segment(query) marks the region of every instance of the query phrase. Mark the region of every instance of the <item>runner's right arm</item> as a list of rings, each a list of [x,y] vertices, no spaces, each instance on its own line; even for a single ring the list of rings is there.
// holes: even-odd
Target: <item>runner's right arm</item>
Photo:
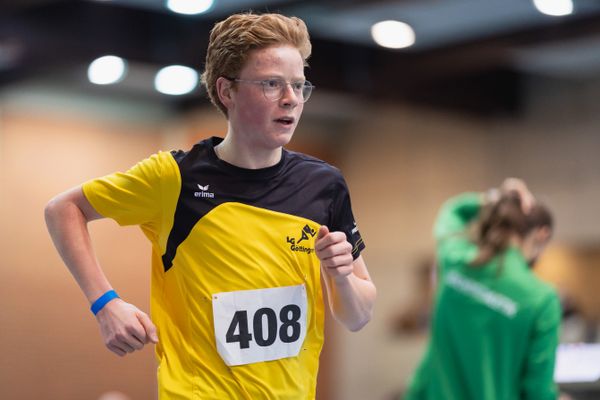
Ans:
[[[91,304],[112,288],[100,266],[94,251],[87,225],[90,221],[103,218],[93,207],[84,195],[80,186],[63,193],[52,199],[45,208],[45,215],[47,227],[55,246],[64,262]],[[120,356],[142,349],[144,345],[151,342],[157,343],[158,339],[155,327],[147,315],[134,306],[118,298],[108,302],[96,315],[104,342],[108,349]]]

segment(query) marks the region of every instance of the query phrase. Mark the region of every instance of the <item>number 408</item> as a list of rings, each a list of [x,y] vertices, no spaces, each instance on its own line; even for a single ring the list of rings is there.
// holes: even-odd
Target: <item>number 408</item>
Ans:
[[[276,313],[272,308],[260,308],[253,315],[252,320],[254,339],[257,345],[264,347],[272,345],[275,341],[278,335],[282,343],[288,343],[295,342],[299,338],[301,331],[301,326],[299,322],[301,314],[301,309],[296,305],[291,304],[283,307],[279,313],[279,321],[282,323],[279,325]],[[239,342],[240,349],[250,348],[250,343],[253,339],[253,335],[249,332],[248,315],[247,310],[241,310],[235,312],[226,334],[226,343],[232,343]],[[266,318],[266,333],[263,327],[263,322]]]

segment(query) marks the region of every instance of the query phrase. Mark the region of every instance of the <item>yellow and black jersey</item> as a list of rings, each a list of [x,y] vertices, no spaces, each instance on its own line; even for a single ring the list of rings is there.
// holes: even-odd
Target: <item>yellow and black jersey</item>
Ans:
[[[314,252],[314,242],[320,225],[327,225],[331,231],[343,231],[352,245],[355,259],[365,247],[353,217],[347,186],[339,170],[318,159],[284,149],[279,163],[269,168],[250,170],[228,164],[217,157],[214,148],[222,139],[212,138],[197,143],[190,151],[160,152],[141,162],[125,173],[117,173],[87,182],[83,186],[85,196],[101,215],[115,219],[121,225],[138,224],[152,243],[152,317],[159,330],[160,342],[157,346],[159,394],[162,399],[314,399],[319,356],[322,347],[324,309],[320,277],[320,264]]]

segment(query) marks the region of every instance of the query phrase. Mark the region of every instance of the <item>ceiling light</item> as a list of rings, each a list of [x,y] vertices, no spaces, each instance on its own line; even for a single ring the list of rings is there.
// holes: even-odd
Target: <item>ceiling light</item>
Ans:
[[[375,24],[371,27],[371,34],[375,42],[379,45],[383,47],[395,49],[405,48],[413,45],[415,41],[415,34],[412,28],[407,24],[403,22],[391,20],[385,20],[387,21],[382,21]]]
[[[212,7],[214,0],[167,0],[166,6],[172,11],[177,13],[189,15],[199,14],[207,12]]]
[[[106,55],[95,60],[88,66],[88,77],[89,81],[95,84],[102,85],[112,84],[121,80],[124,76],[126,72],[126,63],[122,58],[111,55]]]
[[[572,0],[533,0],[534,5],[541,13],[552,16],[562,16],[569,15],[573,13],[573,4]]]
[[[154,83],[156,90],[164,94],[173,95],[182,95],[191,92],[198,85],[198,73],[193,69],[185,66],[177,65],[172,65],[161,69],[156,75]]]

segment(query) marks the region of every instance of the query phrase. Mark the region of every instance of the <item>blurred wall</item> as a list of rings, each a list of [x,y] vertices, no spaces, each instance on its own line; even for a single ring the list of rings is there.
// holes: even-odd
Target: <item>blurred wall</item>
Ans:
[[[349,182],[357,222],[367,246],[363,254],[378,290],[374,321],[356,335],[339,331],[340,347],[344,350],[336,354],[339,368],[336,382],[339,389],[336,399],[386,399],[401,389],[419,358],[426,339],[423,335],[399,337],[392,332],[393,318],[417,294],[414,279],[415,270],[424,260],[433,258],[433,244],[430,233],[436,211],[444,199],[463,190],[480,190],[488,186],[489,169],[486,165],[486,138],[485,125],[480,121],[405,107],[384,106],[369,111],[377,118],[366,119],[356,129],[352,145],[345,154],[343,170]]]
[[[78,118],[77,114],[36,109],[3,107],[0,122],[0,174],[1,178],[0,207],[2,226],[0,233],[1,264],[0,297],[0,344],[2,351],[0,362],[0,385],[3,389],[2,397],[8,399],[97,399],[101,394],[110,390],[120,390],[135,399],[155,399],[153,353],[149,350],[121,359],[104,349],[96,322],[89,310],[89,305],[53,247],[45,227],[43,211],[46,203],[53,196],[90,178],[128,167],[154,151],[161,141],[157,127],[91,118]],[[150,247],[137,228],[118,229],[115,222],[104,220],[90,224],[99,259],[113,285],[129,301],[148,311]]]

